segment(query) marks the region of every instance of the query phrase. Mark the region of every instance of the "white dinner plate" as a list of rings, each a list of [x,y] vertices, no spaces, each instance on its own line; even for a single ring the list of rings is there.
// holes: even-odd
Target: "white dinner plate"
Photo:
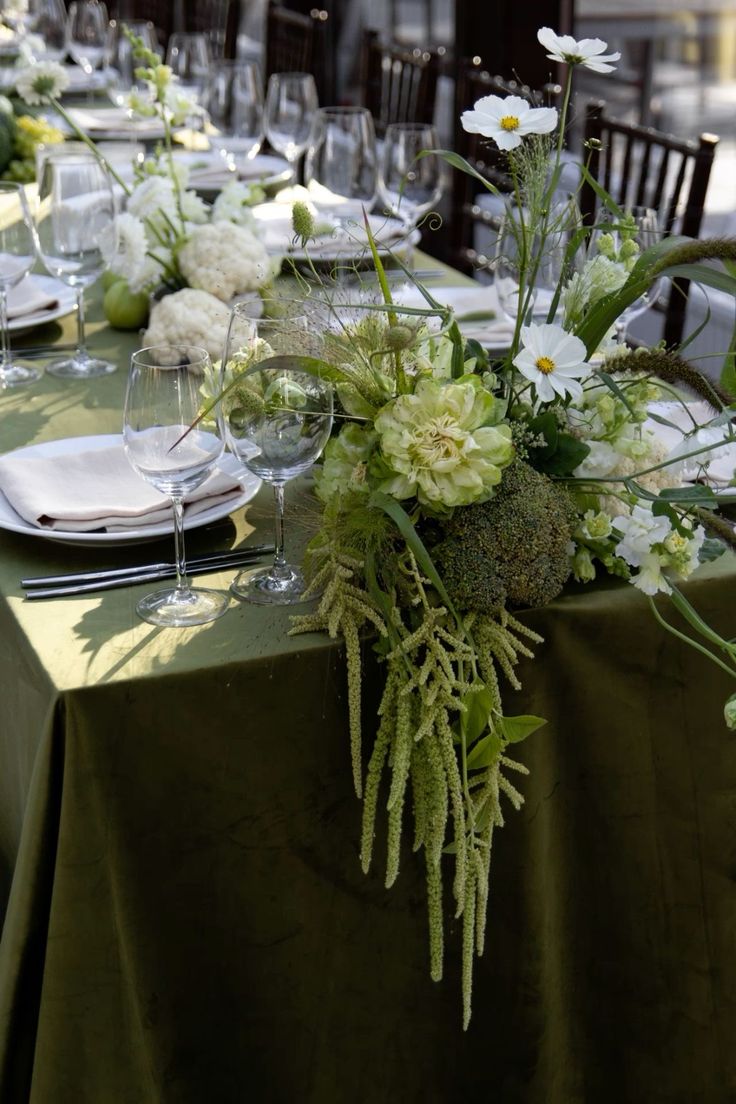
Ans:
[[[228,183],[235,180],[245,183],[258,184],[265,188],[273,188],[290,183],[293,171],[285,159],[271,155],[260,155],[248,160],[237,160],[234,173],[224,166],[222,155],[216,150],[196,152],[176,150],[174,154],[176,161],[188,166],[190,170],[190,187],[205,195],[216,195]]]
[[[95,107],[76,107],[67,109],[70,119],[93,140],[123,140],[127,138],[143,141],[161,141],[165,135],[163,124],[156,118],[130,118],[126,109],[114,106]]]
[[[263,240],[269,253],[276,256],[282,254],[295,260],[304,261],[308,258],[321,262],[353,261],[370,258],[370,249],[362,227],[356,222],[354,229],[338,230],[309,242],[306,251],[299,243],[295,244],[290,205],[276,201],[257,205],[252,210],[260,227]],[[398,220],[383,216],[371,215],[369,221],[380,254],[385,255],[390,252],[400,255],[419,242],[422,234],[416,229],[407,235],[403,224]]]
[[[0,491],[0,529],[40,538],[63,544],[117,546],[140,543],[174,534],[173,521],[114,533],[100,532],[76,532],[44,529],[34,526],[18,515]],[[184,525],[186,530],[198,528],[223,519],[249,502],[257,493],[261,485],[260,479],[244,469],[238,460],[227,452],[221,458],[218,466],[224,471],[235,476],[242,485],[242,494],[234,499],[217,505],[185,519]],[[106,448],[117,443],[122,447],[122,436],[118,434],[61,439],[28,446],[14,451],[15,455],[52,458],[75,452]]]
[[[55,296],[58,305],[50,308],[19,316],[9,321],[8,326],[10,332],[19,334],[60,318],[72,312],[76,305],[76,293],[71,287],[50,276],[37,274],[33,274],[28,277],[42,292]]]

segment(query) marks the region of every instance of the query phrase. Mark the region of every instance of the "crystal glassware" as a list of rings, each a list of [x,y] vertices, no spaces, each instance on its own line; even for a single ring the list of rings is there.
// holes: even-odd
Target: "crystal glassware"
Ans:
[[[233,309],[221,367],[221,391],[229,384],[240,367],[246,365],[236,384],[221,400],[219,417],[223,435],[229,448],[249,470],[273,486],[275,502],[275,557],[271,568],[246,570],[238,575],[231,585],[231,591],[238,598],[260,604],[293,604],[303,600],[305,582],[300,568],[286,562],[284,544],[284,487],[287,482],[308,470],[321,454],[328,439],[332,424],[333,398],[331,386],[315,376],[288,366],[268,367],[272,357],[285,357],[308,350],[309,332],[307,318],[299,317],[259,321],[243,344],[244,327],[250,323],[244,312],[248,307],[239,304]]]
[[[30,383],[37,379],[39,374],[33,369],[13,362],[11,358],[8,319],[8,291],[19,283],[29,273],[35,258],[32,221],[23,186],[11,183],[0,183],[0,326],[2,338],[0,357],[0,389]]]
[[[642,252],[658,242],[662,236],[658,215],[654,209],[641,206],[635,206],[626,209],[627,222],[632,219],[635,226],[634,239]],[[637,317],[645,312],[656,302],[662,287],[663,280],[655,279],[646,292],[626,308],[618,317],[615,324],[616,339],[618,344],[626,345],[626,337],[629,325]],[[617,223],[610,227],[601,227],[593,234],[593,243],[599,234],[608,230],[613,233],[616,250],[621,246],[621,224]]]
[[[315,113],[318,108],[318,96],[314,77],[310,74],[295,72],[273,73],[269,79],[267,91],[265,113],[265,133],[272,147],[284,156],[293,168],[308,146]]]
[[[216,591],[190,587],[187,579],[184,540],[183,503],[185,497],[202,484],[215,466],[223,451],[223,439],[216,433],[194,425],[203,404],[201,389],[203,375],[212,369],[208,353],[202,348],[184,345],[167,345],[142,349],[132,355],[124,408],[123,441],[128,460],[139,475],[172,500],[175,532],[176,581],[174,587],[147,594],[137,605],[137,611],[143,620],[161,627],[181,627],[199,625],[219,618],[228,608],[228,595]]]
[[[550,212],[545,231],[541,233],[529,224],[526,211],[521,216],[517,207],[508,207],[505,214],[499,219],[493,267],[495,285],[500,306],[505,315],[515,324],[520,308],[523,313],[523,323],[547,323],[557,289],[568,273],[566,267],[566,250],[574,214],[572,206],[561,204]],[[557,320],[561,309],[559,303],[554,315]]]
[[[75,289],[77,297],[78,319],[78,335],[77,350],[72,357],[54,361],[47,366],[47,371],[62,378],[83,379],[115,372],[115,364],[89,355],[85,343],[84,291],[101,275],[105,267],[104,254],[111,255],[115,252],[115,203],[109,176],[92,153],[62,153],[46,156],[39,185],[36,218],[36,231],[38,251],[49,273]]]
[[[200,107],[206,107],[205,101],[212,68],[210,50],[207,35],[200,32],[176,32],[170,36],[167,47],[166,62],[178,78],[181,92]]]
[[[135,92],[142,96],[148,95],[148,88],[145,82],[136,76],[136,70],[141,63],[133,55],[133,47],[122,28],[127,28],[132,34],[141,39],[146,47],[154,53],[158,51],[158,42],[154,24],[149,21],[128,21],[110,20],[107,37],[105,60],[112,70],[112,79],[108,87],[109,98],[118,107],[129,107],[131,93]]]
[[[38,47],[33,47],[32,54],[35,60],[60,62],[66,52],[66,24],[67,12],[62,0],[27,0],[27,9],[29,17],[29,29],[32,29],[39,42]]]
[[[73,59],[89,77],[102,64],[107,47],[108,17],[106,5],[100,0],[72,0],[68,10],[66,29],[66,44],[68,52]]]
[[[430,124],[396,123],[387,127],[381,154],[379,176],[379,194],[389,213],[412,228],[439,203],[443,188],[443,171],[441,159],[436,155],[420,157],[421,152],[438,148],[436,128]]]
[[[366,108],[354,107],[320,108],[316,114],[311,138],[305,160],[305,181],[316,206],[343,226],[362,217],[362,212],[370,210],[375,202],[378,180],[375,132],[372,116]]]
[[[262,144],[264,135],[264,105],[262,88],[258,66],[253,62],[218,62],[209,87],[208,110],[210,121],[219,133],[210,137],[211,144],[218,149],[230,168],[236,170],[239,162],[244,162],[256,156]]]

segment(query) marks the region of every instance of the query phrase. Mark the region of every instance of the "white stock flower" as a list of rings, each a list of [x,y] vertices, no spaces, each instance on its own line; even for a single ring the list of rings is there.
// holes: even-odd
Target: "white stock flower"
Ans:
[[[249,205],[251,192],[250,186],[236,181],[232,181],[224,187],[215,200],[212,210],[212,222],[232,222],[246,227],[256,233],[257,227],[255,218]]]
[[[620,515],[613,519],[613,526],[622,536],[615,549],[615,553],[633,567],[641,566],[654,545],[663,543],[671,531],[671,523],[666,516],[655,517],[650,507],[639,505],[633,507],[630,515]]]
[[[663,565],[657,553],[648,551],[642,558],[639,572],[631,580],[633,585],[647,595],[652,596],[659,592],[670,593],[671,587],[663,573]]]
[[[607,43],[599,39],[583,39],[578,41],[568,35],[557,35],[551,28],[545,27],[539,30],[537,36],[539,42],[548,52],[547,57],[551,60],[572,65],[578,65],[599,73],[607,73],[613,71],[615,67],[610,62],[618,61],[621,56],[619,51],[606,56],[604,52],[607,48]]]
[[[33,106],[49,103],[53,99],[58,99],[69,85],[69,76],[63,67],[55,62],[39,62],[27,69],[20,72],[16,80],[16,90],[18,94],[28,105]]]
[[[128,200],[127,205],[128,211],[143,220],[151,220],[159,222],[166,214],[172,219],[176,218],[176,202],[174,186],[170,179],[157,175],[153,175],[148,177],[135,187]]]
[[[117,216],[116,224],[117,236],[117,248],[112,251],[106,250],[102,253],[110,270],[130,282],[137,279],[144,265],[148,246],[144,224],[134,215],[126,212]]]
[[[511,95],[503,98],[495,95],[489,95],[478,100],[472,109],[463,112],[461,118],[463,128],[467,132],[481,135],[494,140],[501,150],[510,150],[520,146],[522,137],[529,134],[547,134],[554,130],[557,124],[558,114],[555,108],[534,108],[523,98]]]
[[[171,124],[175,126],[183,125],[188,120],[204,115],[202,107],[197,103],[195,99],[183,93],[176,83],[172,82],[168,87],[165,94],[165,105],[169,112]]]
[[[533,324],[521,328],[522,349],[514,359],[513,363],[525,378],[534,383],[539,401],[548,402],[559,396],[571,395],[578,398],[583,392],[579,379],[589,374],[590,366],[585,362],[586,350],[582,341],[555,324]]]
[[[203,224],[207,222],[209,217],[209,208],[198,194],[193,191],[185,191],[181,197],[181,208],[184,219],[187,223],[198,224]]]

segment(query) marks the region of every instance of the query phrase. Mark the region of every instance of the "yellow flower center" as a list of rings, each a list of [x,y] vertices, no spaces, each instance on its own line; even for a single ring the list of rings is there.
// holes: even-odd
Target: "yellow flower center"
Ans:
[[[552,373],[555,369],[555,363],[550,357],[542,356],[536,360],[536,367],[545,375]]]
[[[513,131],[519,128],[520,122],[519,118],[514,115],[508,115],[501,117],[500,122],[502,129],[509,131]]]

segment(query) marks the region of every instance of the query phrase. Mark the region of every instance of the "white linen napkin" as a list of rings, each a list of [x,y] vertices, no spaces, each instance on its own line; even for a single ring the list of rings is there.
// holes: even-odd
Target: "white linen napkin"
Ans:
[[[75,124],[86,132],[95,133],[110,131],[131,133],[143,137],[154,138],[162,134],[161,122],[156,118],[132,118],[126,108],[112,107],[88,108],[68,108],[68,114]]]
[[[10,453],[0,457],[0,489],[16,512],[26,521],[39,528],[58,531],[85,532],[100,530],[119,532],[164,523],[173,518],[170,501],[135,472],[127,459],[122,443],[113,446],[52,457],[27,456]],[[185,519],[221,503],[236,499],[241,493],[241,486],[234,476],[217,469],[185,499]]]
[[[453,310],[462,333],[468,339],[474,339],[491,348],[502,348],[509,345],[513,337],[514,327],[501,310],[494,285],[475,284],[455,287],[443,287],[429,286],[430,293],[439,303]],[[396,292],[395,299],[407,306],[426,307],[426,302],[416,286],[407,285]]]
[[[58,306],[58,298],[43,290],[34,280],[32,276],[27,276],[14,287],[9,289],[7,299],[7,316],[10,321],[23,316],[54,309]]]

